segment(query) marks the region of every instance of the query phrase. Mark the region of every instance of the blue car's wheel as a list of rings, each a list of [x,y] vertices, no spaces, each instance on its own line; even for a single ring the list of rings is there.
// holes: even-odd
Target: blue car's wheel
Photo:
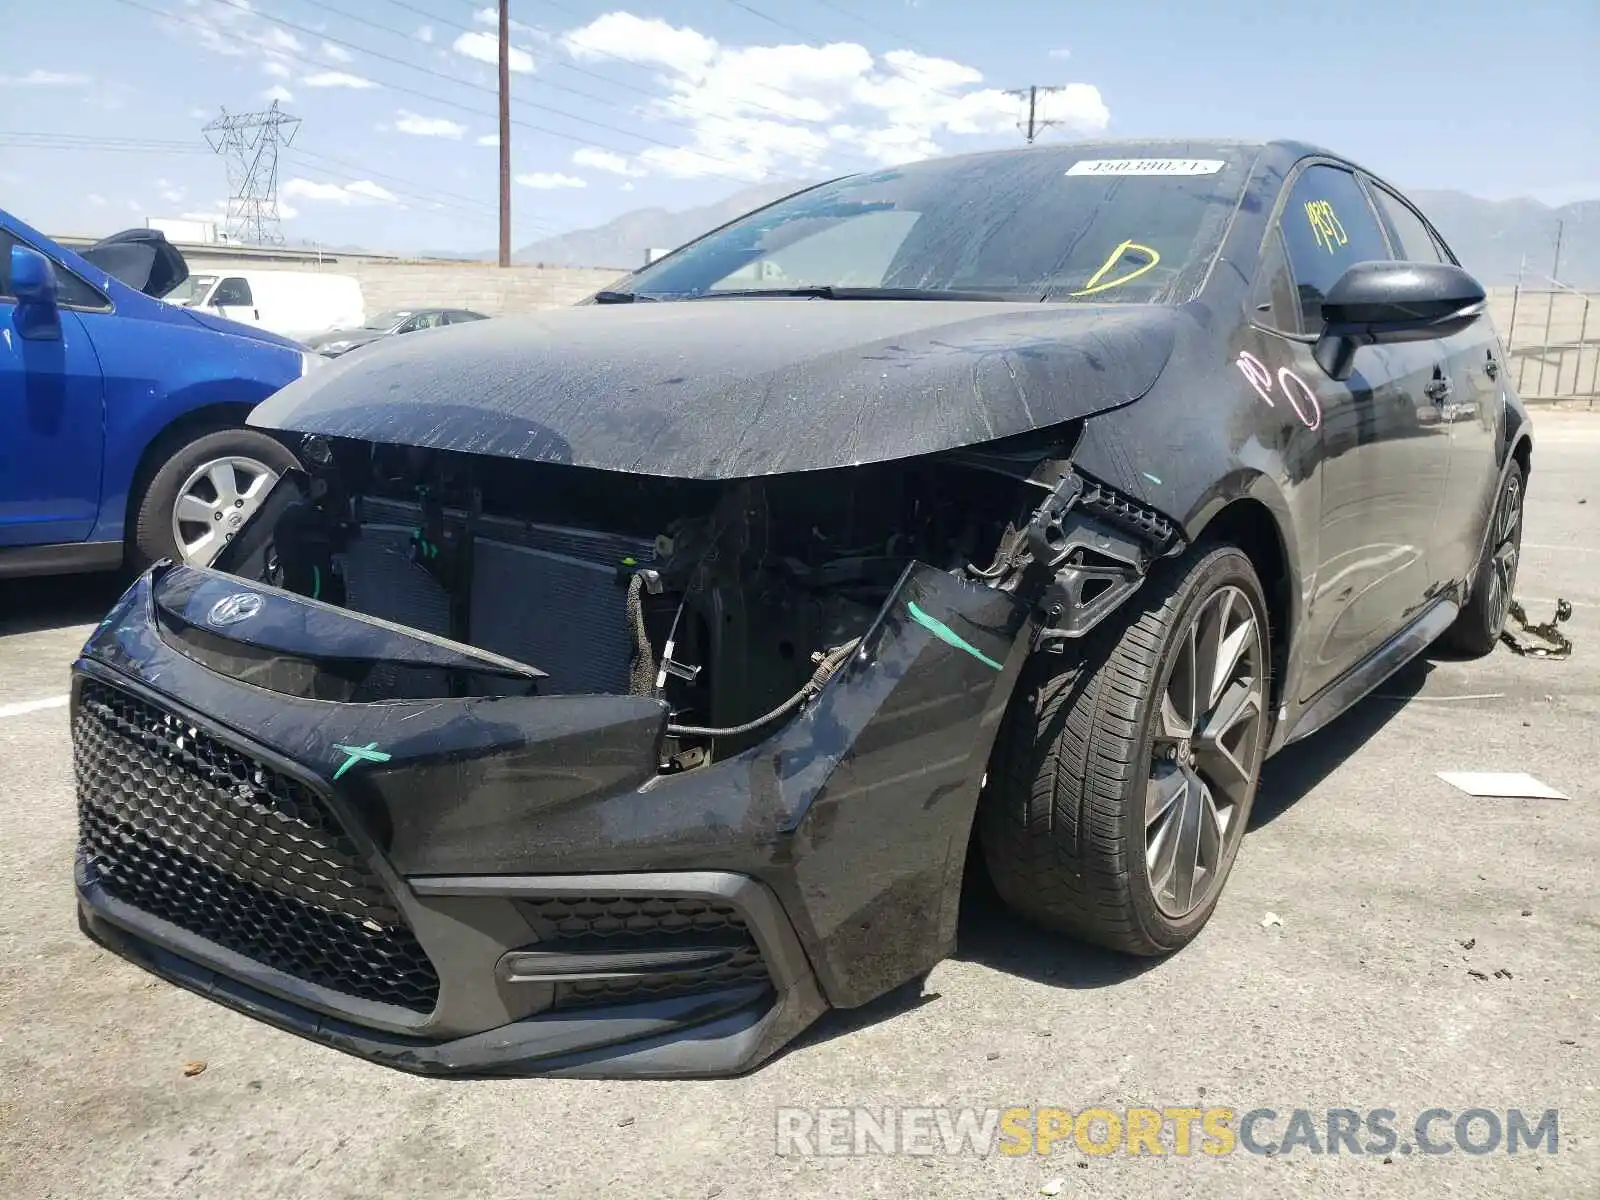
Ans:
[[[139,503],[129,552],[136,570],[164,557],[206,567],[243,526],[281,474],[297,465],[293,455],[279,442],[262,433],[244,429],[227,429],[204,435],[182,446],[152,477]]]

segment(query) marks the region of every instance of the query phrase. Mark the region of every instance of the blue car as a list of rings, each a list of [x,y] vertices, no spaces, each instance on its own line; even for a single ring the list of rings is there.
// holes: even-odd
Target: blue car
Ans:
[[[294,457],[281,441],[241,426],[254,405],[325,360],[284,337],[165,302],[123,281],[136,276],[115,266],[145,256],[157,293],[182,280],[188,270],[175,250],[157,237],[144,246],[126,241],[76,255],[0,210],[0,577],[132,567],[167,558],[206,565],[245,522]]]

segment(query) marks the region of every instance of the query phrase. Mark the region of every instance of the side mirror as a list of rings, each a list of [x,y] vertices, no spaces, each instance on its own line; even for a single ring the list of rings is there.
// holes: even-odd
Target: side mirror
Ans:
[[[33,249],[19,244],[11,246],[10,255],[11,290],[17,301],[14,324],[20,337],[30,340],[59,340],[62,335],[57,295],[57,282],[53,264],[44,255]]]
[[[1333,283],[1322,304],[1323,329],[1314,351],[1315,360],[1331,378],[1343,381],[1351,374],[1355,352],[1360,346],[1430,340],[1447,337],[1463,331],[1484,313],[1486,299],[1483,287],[1463,269],[1449,264],[1376,261],[1353,264]]]

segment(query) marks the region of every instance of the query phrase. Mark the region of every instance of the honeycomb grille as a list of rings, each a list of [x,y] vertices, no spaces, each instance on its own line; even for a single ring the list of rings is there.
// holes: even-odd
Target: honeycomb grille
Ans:
[[[99,881],[113,897],[220,946],[290,975],[352,997],[427,1013],[436,1005],[439,977],[385,887],[324,801],[309,788],[151,704],[99,681],[85,680],[72,723],[81,848]]]
[[[538,934],[541,947],[575,953],[628,949],[658,949],[717,945],[734,949],[730,958],[713,969],[696,972],[663,972],[633,979],[586,981],[557,984],[553,1004],[559,1010],[638,1002],[771,982],[764,960],[739,911],[726,903],[685,897],[596,897],[535,899],[522,902],[523,911]]]

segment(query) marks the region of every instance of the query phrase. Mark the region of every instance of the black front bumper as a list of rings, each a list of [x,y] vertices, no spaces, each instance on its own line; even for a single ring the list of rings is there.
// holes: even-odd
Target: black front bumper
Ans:
[[[73,730],[80,817],[77,887],[81,926],[95,940],[171,980],[296,1033],[409,1071],[457,1075],[697,1076],[737,1073],[762,1062],[831,1006],[857,1006],[928,969],[951,949],[967,839],[989,749],[1025,646],[1022,611],[1008,596],[917,566],[902,581],[857,654],[804,713],[755,748],[699,771],[658,777],[653,756],[665,715],[637,697],[437,696],[364,703],[309,698],[234,678],[277,679],[251,662],[173,639],[156,616],[162,569],[137,581],[89,641],[73,670]],[[301,598],[232,580],[281,607]]]

